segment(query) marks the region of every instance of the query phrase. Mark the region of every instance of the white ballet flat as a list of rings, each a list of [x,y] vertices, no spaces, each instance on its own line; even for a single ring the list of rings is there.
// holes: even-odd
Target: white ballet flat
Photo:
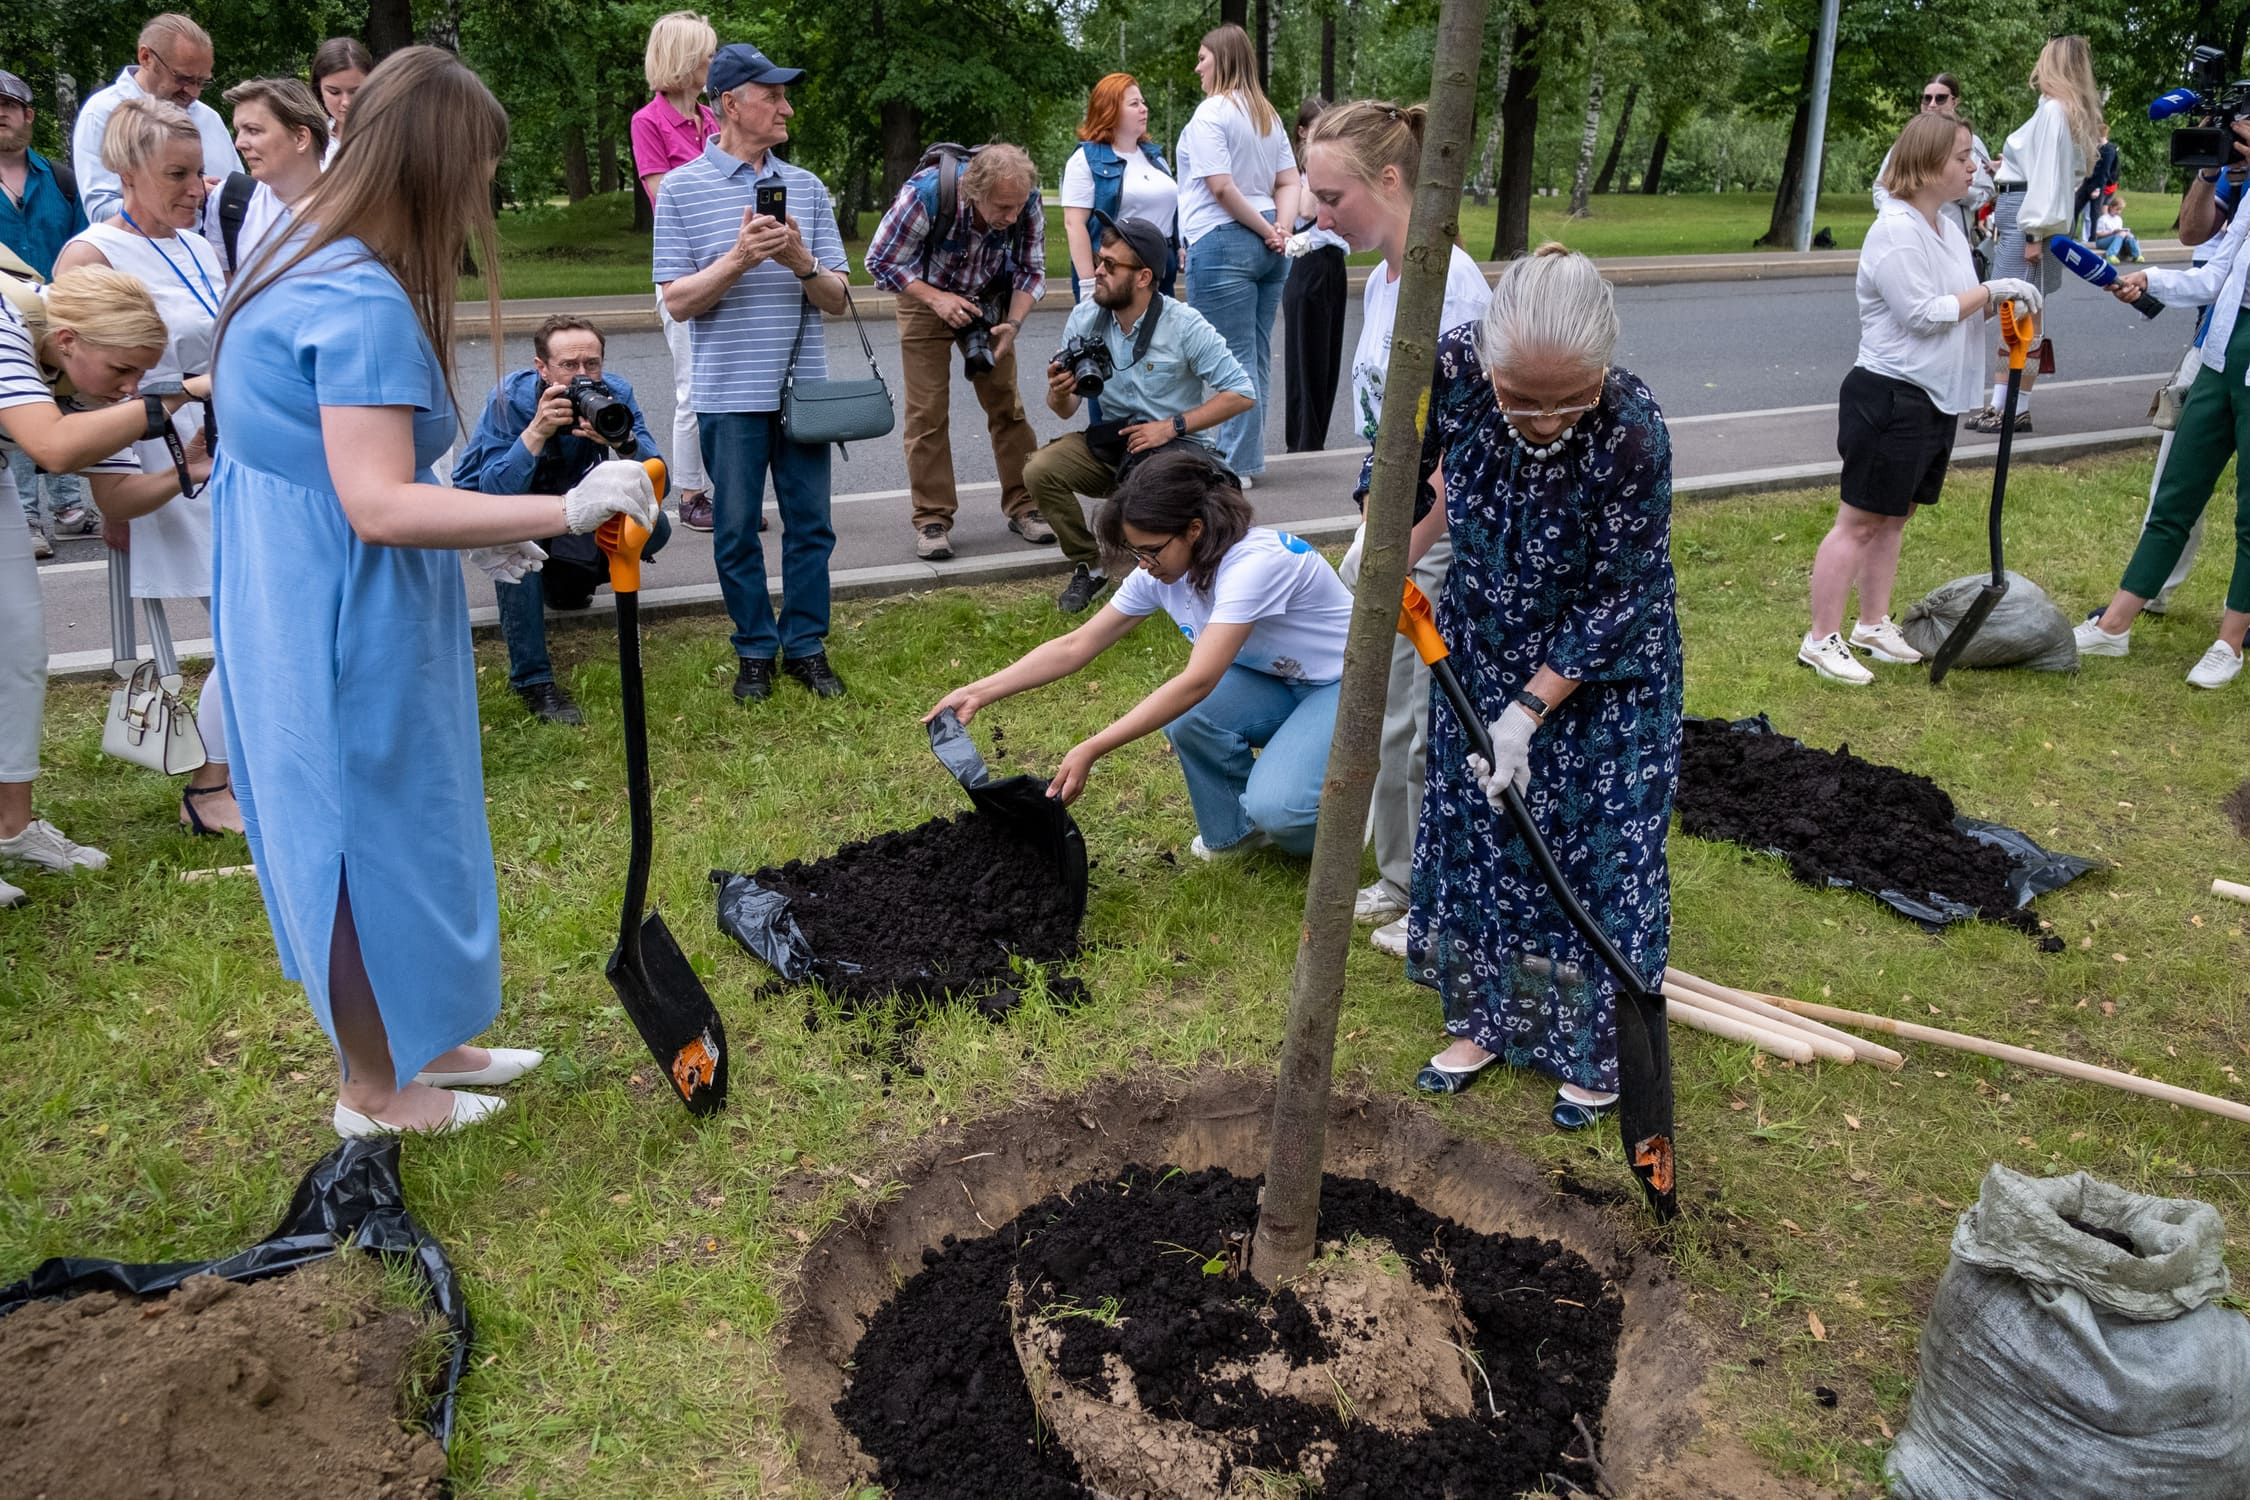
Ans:
[[[332,1118],[337,1135],[346,1139],[376,1138],[410,1133],[441,1134],[454,1132],[493,1116],[505,1108],[507,1101],[497,1096],[455,1092],[449,1119],[440,1125],[417,1129],[389,1124],[337,1103]]]
[[[426,1070],[416,1075],[415,1082],[437,1088],[453,1088],[500,1085],[512,1082],[534,1069],[543,1061],[543,1052],[531,1049],[490,1048],[490,1063],[483,1069],[452,1072]]]

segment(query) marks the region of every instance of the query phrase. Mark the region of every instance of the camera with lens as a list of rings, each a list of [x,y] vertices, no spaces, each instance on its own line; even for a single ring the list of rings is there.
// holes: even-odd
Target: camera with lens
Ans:
[[[973,297],[979,308],[977,316],[970,322],[955,331],[955,341],[962,350],[965,372],[973,378],[989,373],[994,367],[996,361],[991,348],[991,331],[1006,320],[1006,296],[1010,284],[1006,276],[1000,276]]]
[[[631,458],[637,451],[637,443],[633,436],[634,420],[632,409],[616,397],[607,383],[593,376],[577,375],[570,380],[567,391],[575,415],[604,443],[623,457]]]
[[[1080,333],[1069,340],[1056,352],[1053,364],[1069,373],[1074,383],[1074,394],[1087,398],[1098,397],[1107,381],[1114,373],[1114,362],[1106,341],[1097,334]]]
[[[2176,128],[2169,139],[2170,164],[2186,169],[2211,170],[2227,167],[2233,159],[2237,144],[2232,128],[2236,121],[2250,115],[2250,79],[2228,79],[2227,54],[2218,46],[2192,45],[2186,70],[2186,86],[2166,92],[2148,106],[2152,122],[2185,113],[2200,117],[2200,123]]]

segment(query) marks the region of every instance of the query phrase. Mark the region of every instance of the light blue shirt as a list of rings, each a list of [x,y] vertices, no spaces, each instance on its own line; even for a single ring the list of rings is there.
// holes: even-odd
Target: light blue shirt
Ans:
[[[807,321],[804,283],[787,267],[769,260],[744,273],[709,311],[689,321],[691,336],[691,399],[694,410],[713,414],[776,412],[801,322],[806,327],[796,373],[806,380],[827,376],[821,315],[815,308]],[[778,182],[785,186],[787,213],[796,220],[814,260],[823,270],[847,272],[848,264],[828,194],[818,177],[769,153],[758,168],[727,154],[713,139],[700,156],[665,174],[654,210],[653,281],[660,286],[712,265],[736,244],[745,211],[754,207],[757,184]]]
[[[1167,298],[1145,354],[1136,362],[1133,355],[1139,323],[1129,332],[1090,298],[1077,304],[1065,324],[1063,341],[1091,331],[1107,316],[1107,342],[1115,369],[1098,397],[1105,420],[1165,420],[1192,410],[1206,399],[1206,386],[1256,399],[1254,384],[1222,336],[1205,317],[1187,304]],[[1186,436],[1210,446],[1208,435],[1197,431]],[[1144,318],[1156,313],[1154,300]]]
[[[121,187],[118,176],[101,162],[102,140],[112,114],[124,98],[151,98],[136,80],[136,67],[128,64],[109,87],[97,91],[80,109],[72,134],[72,161],[87,222],[97,225],[116,215],[122,207]],[[244,170],[228,127],[218,113],[199,99],[186,107],[202,141],[205,176],[223,179]]]

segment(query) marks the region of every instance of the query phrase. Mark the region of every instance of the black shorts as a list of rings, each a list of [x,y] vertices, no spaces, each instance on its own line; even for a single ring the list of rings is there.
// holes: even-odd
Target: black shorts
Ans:
[[[1855,366],[1845,377],[1839,395],[1838,451],[1842,461],[1842,500],[1851,507],[1884,516],[1906,516],[1912,506],[1937,503],[1957,433],[1957,419],[1939,410],[1921,387]]]

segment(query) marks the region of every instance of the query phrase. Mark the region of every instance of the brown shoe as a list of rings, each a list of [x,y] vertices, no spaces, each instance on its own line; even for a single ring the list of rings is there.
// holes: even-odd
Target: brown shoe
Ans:
[[[947,526],[931,523],[918,528],[916,547],[917,558],[926,561],[950,560],[954,555]]]
[[[681,498],[678,508],[680,524],[690,530],[707,533],[714,530],[714,504],[706,491],[690,491]]]
[[[1008,521],[1009,529],[1025,541],[1037,545],[1055,545],[1057,538],[1053,529],[1038,510],[1032,509]]]

